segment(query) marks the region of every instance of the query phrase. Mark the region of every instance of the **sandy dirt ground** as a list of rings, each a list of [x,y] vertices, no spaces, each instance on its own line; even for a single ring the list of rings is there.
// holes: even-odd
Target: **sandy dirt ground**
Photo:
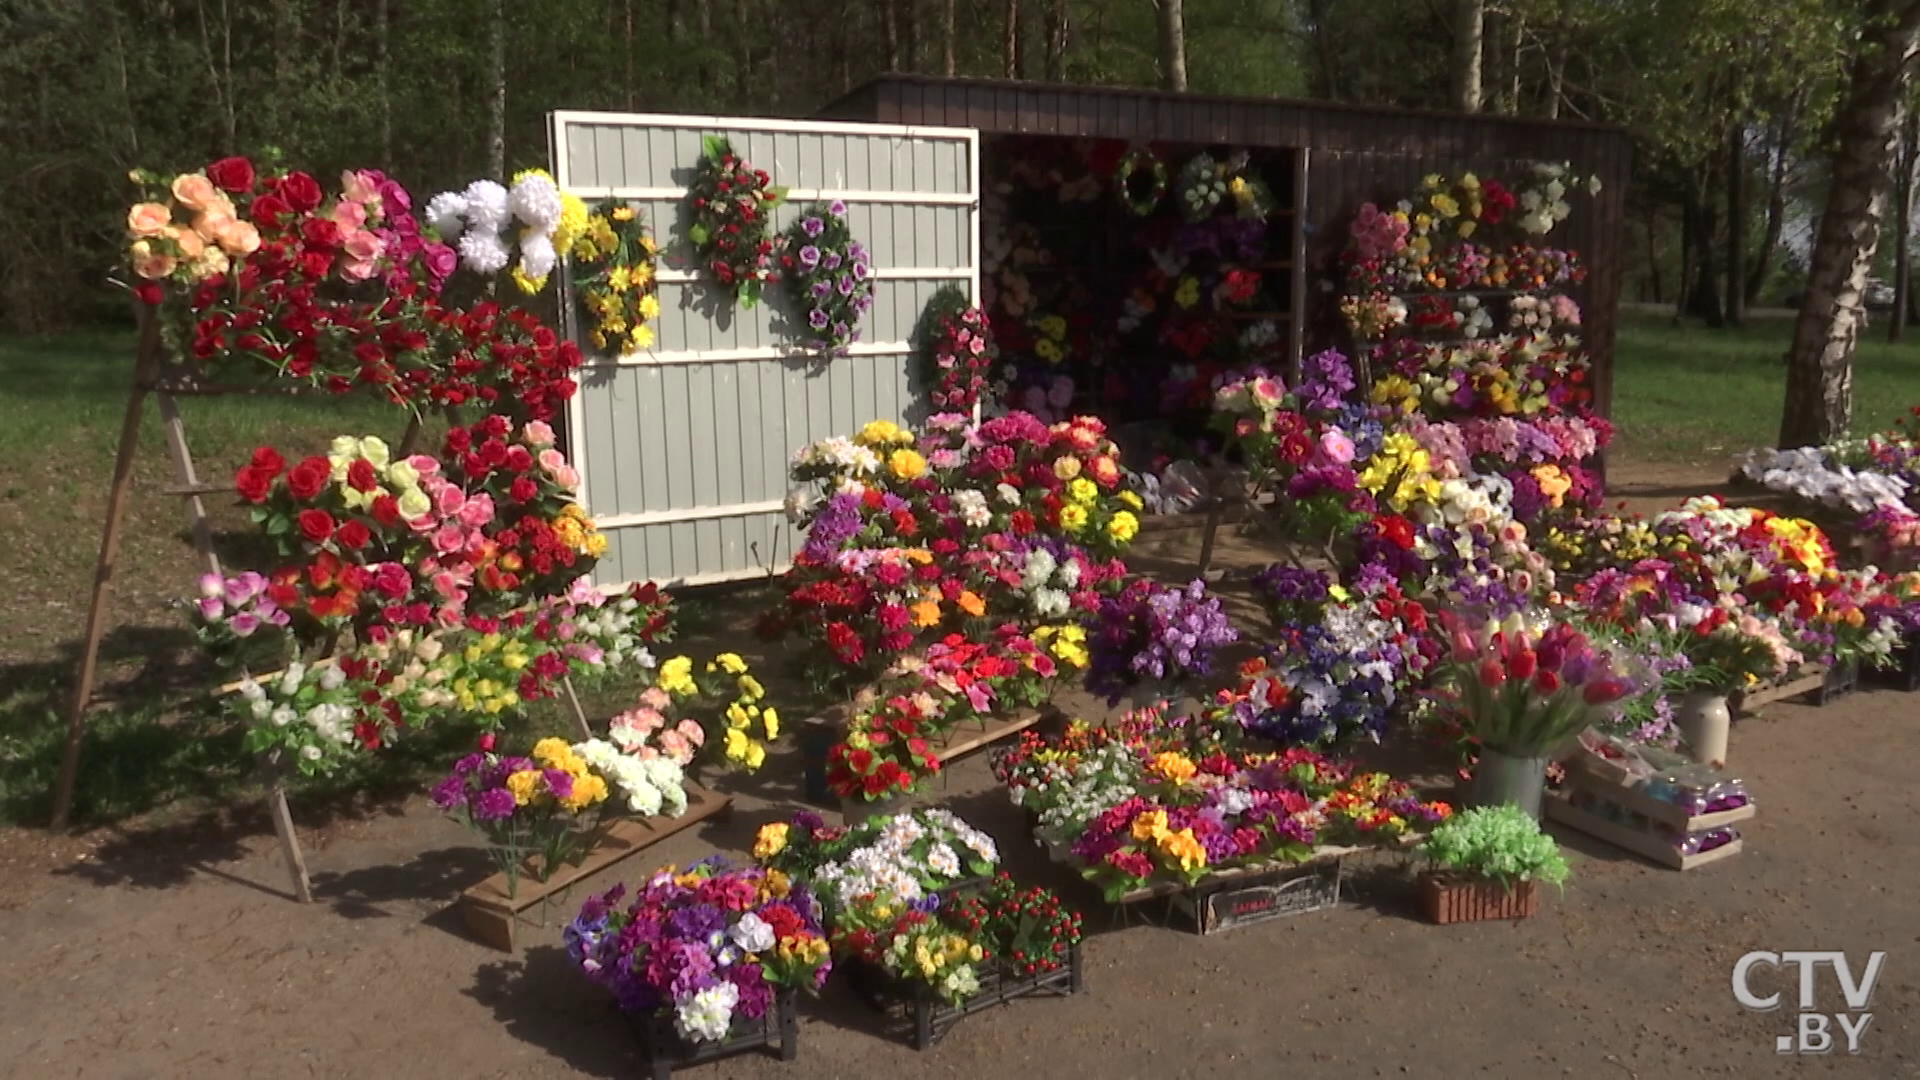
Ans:
[[[1339,907],[1208,936],[1123,920],[1034,851],[982,758],[968,760],[928,795],[994,834],[1017,875],[1058,888],[1088,915],[1087,993],[1070,999],[1018,1003],[967,1019],[933,1051],[917,1054],[838,984],[804,1006],[799,1064],[750,1055],[684,1073],[695,1080],[729,1077],[1414,1077],[1920,1076],[1920,850],[1911,762],[1920,759],[1920,696],[1872,689],[1820,708],[1782,703],[1736,725],[1731,762],[1760,805],[1741,855],[1691,873],[1668,871],[1558,828],[1575,861],[1573,879],[1530,921],[1440,928],[1418,921],[1409,865],[1393,855],[1351,861]],[[250,814],[58,840],[24,830],[0,833],[0,982],[9,987],[0,1039],[0,1076],[25,1078],[596,1077],[642,1075],[632,1040],[608,998],[569,968],[558,931],[585,893],[717,850],[743,854],[757,825],[798,808],[798,762],[790,748],[759,776],[722,782],[738,799],[731,819],[704,823],[594,878],[555,905],[512,957],[469,939],[450,903],[489,869],[467,834],[419,799],[369,808],[304,831],[318,902],[295,904],[265,821]],[[1792,974],[1759,973],[1756,990],[1783,989],[1788,1008],[1767,1014],[1744,1011],[1731,994],[1731,969],[1744,952],[1793,948],[1888,953],[1858,1056],[1780,1057],[1775,1039],[1794,1030]],[[1713,477],[1633,473],[1619,493],[1649,508],[1712,486]],[[1421,783],[1445,785],[1445,765],[1434,758],[1408,771]],[[1830,973],[1818,985],[1820,1012],[1845,1007]]]

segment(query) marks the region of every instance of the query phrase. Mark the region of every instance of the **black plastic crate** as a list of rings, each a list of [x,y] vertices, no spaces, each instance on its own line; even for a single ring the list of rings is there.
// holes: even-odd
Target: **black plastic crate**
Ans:
[[[903,982],[878,967],[862,961],[848,960],[835,969],[845,971],[851,988],[874,1010],[890,1015],[900,1014],[911,1025],[910,1044],[922,1052],[939,1043],[962,1019],[991,1008],[1027,998],[1070,996],[1084,991],[1084,964],[1081,946],[1075,945],[1070,951],[1067,966],[1035,976],[1019,976],[997,961],[982,972],[980,991],[959,1005],[949,1004],[923,985]]]
[[[1859,686],[1860,666],[1858,660],[1851,660],[1844,663],[1836,663],[1828,668],[1821,686],[1811,696],[1813,705],[1825,706],[1853,692]]]
[[[1860,673],[1863,681],[1907,692],[1920,691],[1920,632],[1909,632],[1904,635],[1893,651],[1891,664],[1883,668],[1871,668]]]
[[[759,1021],[736,1016],[727,1038],[718,1042],[691,1042],[678,1034],[670,1013],[628,1014],[628,1021],[640,1046],[641,1054],[651,1080],[669,1080],[674,1071],[760,1050],[766,1050],[784,1062],[796,1061],[798,1056],[798,1025],[797,992],[783,988],[775,992],[773,1008]]]

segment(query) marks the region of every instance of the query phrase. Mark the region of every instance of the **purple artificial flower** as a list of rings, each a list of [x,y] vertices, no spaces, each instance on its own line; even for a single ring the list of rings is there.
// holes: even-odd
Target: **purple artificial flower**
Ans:
[[[833,328],[833,335],[838,340],[850,340],[852,332],[847,323],[843,322],[836,322]]]
[[[504,788],[496,787],[485,790],[473,797],[470,803],[470,811],[475,821],[500,821],[511,817],[516,810],[516,803],[511,792]]]
[[[228,627],[236,636],[246,638],[260,628],[260,619],[252,613],[243,611],[233,615],[228,622]]]
[[[820,308],[814,308],[809,312],[808,319],[809,324],[815,331],[823,331],[827,329],[830,320],[825,310]]]
[[[455,773],[445,778],[432,789],[431,800],[436,808],[449,812],[467,805],[467,792],[464,777]]]
[[[842,263],[843,257],[837,252],[830,251],[826,255],[823,261],[824,268],[828,270],[837,270]]]
[[[821,250],[815,245],[804,245],[797,254],[800,263],[810,270],[818,265],[821,259]]]
[[[853,292],[857,283],[852,275],[842,275],[837,279],[836,289],[842,297],[850,296]]]
[[[825,280],[812,283],[809,290],[812,297],[817,300],[826,300],[832,295],[832,285]]]
[[[845,542],[858,534],[862,526],[861,513],[862,500],[860,496],[844,493],[829,497],[811,521],[802,550],[803,557],[814,560],[823,560],[840,549]]]
[[[830,214],[837,217],[844,217],[847,213],[847,206],[844,201],[836,199],[830,203],[828,209]]]
[[[573,796],[574,777],[563,769],[549,769],[542,770],[548,790],[556,801],[565,801]]]
[[[852,270],[852,276],[857,281],[865,281],[870,273],[868,264],[863,260],[858,260],[853,263]]]
[[[818,238],[825,229],[825,223],[820,217],[807,217],[802,223],[801,228],[809,238]]]

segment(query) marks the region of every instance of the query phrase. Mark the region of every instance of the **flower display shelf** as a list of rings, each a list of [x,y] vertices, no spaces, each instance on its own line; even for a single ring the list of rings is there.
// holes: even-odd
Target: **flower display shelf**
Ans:
[[[1019,976],[998,963],[982,973],[980,991],[957,1006],[940,999],[925,987],[906,984],[870,964],[850,960],[845,967],[851,988],[871,1007],[887,1015],[903,1012],[912,1025],[911,1044],[915,1050],[926,1051],[941,1041],[962,1019],[991,1008],[1027,998],[1070,996],[1084,991],[1084,963],[1081,944],[1071,948],[1069,964],[1054,971],[1032,976]]]
[[[797,1060],[799,1035],[797,994],[788,988],[775,992],[773,1009],[759,1021],[737,1016],[727,1037],[717,1042],[691,1043],[679,1035],[671,1018],[657,1014],[627,1014],[627,1020],[638,1043],[651,1080],[667,1080],[675,1071],[763,1049],[770,1051],[785,1063]]]
[[[1537,881],[1521,881],[1509,886],[1501,882],[1450,874],[1429,872],[1419,877],[1419,893],[1423,911],[1429,920],[1441,926],[1468,922],[1524,919],[1537,914],[1539,907],[1539,893]]]
[[[1654,798],[1632,788],[1606,782],[1577,769],[1569,769],[1561,794],[1547,796],[1543,805],[1548,819],[1568,826],[1668,868],[1686,871],[1729,858],[1741,851],[1743,842],[1737,834],[1729,841],[1713,849],[1693,854],[1683,853],[1674,846],[1673,838],[1712,830],[1725,829],[1754,817],[1757,808],[1753,803],[1729,810],[1691,816],[1680,807]]]
[[[1815,664],[1803,667],[1793,678],[1778,682],[1765,684],[1737,693],[1730,703],[1738,714],[1751,715],[1766,705],[1799,697],[1806,694],[1823,692],[1827,679],[1826,665]]]
[[[577,883],[704,820],[723,816],[731,810],[733,798],[692,783],[687,785],[688,809],[678,818],[659,817],[619,820],[610,826],[602,840],[577,862],[563,865],[543,882],[524,872],[511,896],[507,876],[500,872],[463,892],[459,902],[464,922],[469,931],[484,944],[510,953],[518,948],[516,930],[530,909],[560,896]]]
[[[1862,677],[1867,681],[1906,692],[1920,691],[1920,632],[1909,632],[1904,635],[1892,654],[1893,663],[1887,667],[1863,672]]]

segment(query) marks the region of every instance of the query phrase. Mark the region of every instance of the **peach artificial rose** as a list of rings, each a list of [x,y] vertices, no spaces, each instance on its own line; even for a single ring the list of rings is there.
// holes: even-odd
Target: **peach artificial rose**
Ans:
[[[142,278],[149,280],[157,280],[167,278],[177,266],[177,260],[171,255],[155,252],[148,241],[143,240],[135,243],[130,250],[131,263],[136,274]]]
[[[192,173],[176,177],[170,185],[175,201],[187,210],[197,212],[207,209],[220,195],[204,174]]]
[[[250,222],[234,221],[216,238],[220,246],[229,256],[239,257],[249,255],[258,250],[261,242],[257,228]]]
[[[206,246],[190,268],[197,280],[226,272],[230,265],[227,255],[217,246]]]
[[[379,198],[378,190],[371,179],[361,172],[353,170],[345,170],[340,177],[343,193],[342,198],[353,203],[370,204]]]
[[[130,234],[136,237],[155,237],[161,235],[171,222],[172,212],[168,206],[150,201],[133,205],[128,212],[128,227]]]
[[[331,217],[339,226],[343,233],[350,234],[364,227],[366,220],[366,207],[361,203],[349,201],[342,201],[334,207]]]
[[[380,257],[384,250],[384,243],[381,238],[373,233],[364,230],[345,236],[342,246],[348,258],[357,261],[371,261]]]
[[[191,261],[199,258],[207,247],[206,241],[199,233],[191,229],[169,229],[166,236],[173,241],[181,258]]]
[[[194,220],[192,226],[202,239],[218,242],[222,232],[234,223],[235,219],[230,213],[217,209],[209,209],[199,214]]]

